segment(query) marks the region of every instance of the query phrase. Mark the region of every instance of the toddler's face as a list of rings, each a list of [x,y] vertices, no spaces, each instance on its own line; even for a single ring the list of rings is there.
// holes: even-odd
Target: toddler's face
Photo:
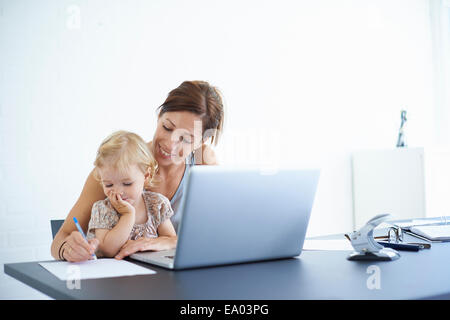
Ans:
[[[121,172],[109,164],[103,167],[98,169],[105,195],[109,196],[110,192],[113,191],[121,195],[122,199],[133,205],[136,205],[140,199],[144,187],[146,176],[139,168],[136,164],[131,166],[125,171]]]

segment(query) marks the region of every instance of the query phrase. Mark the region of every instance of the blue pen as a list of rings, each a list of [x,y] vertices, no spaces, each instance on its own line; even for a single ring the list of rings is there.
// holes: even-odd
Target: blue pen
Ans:
[[[424,248],[425,247],[418,244],[402,244],[386,242],[382,241],[379,241],[377,242],[385,247],[386,247],[398,250],[413,251],[419,251],[419,250]]]
[[[74,222],[78,230],[86,241],[87,243],[88,241],[80,225],[79,224],[77,219],[75,218],[77,217],[73,217]],[[97,258],[95,254],[92,254],[92,258],[93,257],[95,261]]]

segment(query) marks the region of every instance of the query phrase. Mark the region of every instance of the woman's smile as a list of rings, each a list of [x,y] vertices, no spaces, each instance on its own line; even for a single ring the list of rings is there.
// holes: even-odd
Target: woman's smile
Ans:
[[[172,154],[166,151],[159,145],[158,144],[159,148],[160,154],[164,159],[170,159],[172,155]]]

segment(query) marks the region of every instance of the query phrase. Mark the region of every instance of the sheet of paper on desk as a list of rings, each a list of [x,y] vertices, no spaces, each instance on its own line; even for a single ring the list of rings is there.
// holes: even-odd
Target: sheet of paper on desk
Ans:
[[[349,240],[345,239],[329,240],[321,240],[305,239],[303,247],[303,250],[308,251],[326,250],[331,251],[353,251],[353,248]]]
[[[39,264],[61,280],[71,280],[78,279],[82,280],[86,279],[105,278],[139,275],[155,274],[155,271],[145,268],[124,260],[110,259],[102,259],[92,260],[76,263],[61,261],[41,262]]]

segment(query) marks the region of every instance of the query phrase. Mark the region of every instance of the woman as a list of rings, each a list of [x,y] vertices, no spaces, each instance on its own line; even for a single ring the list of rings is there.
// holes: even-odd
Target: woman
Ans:
[[[179,205],[182,197],[183,185],[186,176],[191,166],[195,164],[217,164],[213,150],[204,143],[210,140],[211,144],[217,145],[219,135],[223,127],[224,115],[222,99],[217,89],[206,82],[200,81],[185,81],[177,88],[171,91],[165,101],[159,108],[157,126],[153,139],[148,144],[158,163],[158,169],[155,179],[158,183],[149,190],[165,195],[170,201],[175,215],[171,219],[176,231],[180,218]],[[95,251],[98,245],[98,239],[93,239],[86,243],[73,222],[73,217],[77,218],[82,228],[86,231],[90,218],[93,203],[106,197],[101,186],[91,172],[86,181],[80,196],[53,240],[51,247],[52,256],[56,259],[63,259],[74,262],[88,260]],[[151,250],[157,251],[176,248],[177,237],[159,237],[154,239],[144,238],[136,240],[129,240],[121,249],[116,258],[120,259],[135,252]]]

